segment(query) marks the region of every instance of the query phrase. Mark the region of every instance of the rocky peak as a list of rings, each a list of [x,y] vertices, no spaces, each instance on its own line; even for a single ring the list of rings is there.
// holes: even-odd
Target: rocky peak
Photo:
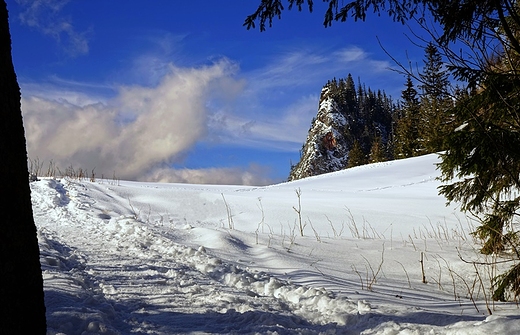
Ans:
[[[295,180],[325,173],[334,172],[349,167],[375,161],[375,155],[370,155],[375,144],[381,150],[385,151],[389,144],[393,109],[392,101],[381,91],[375,92],[360,85],[356,90],[351,74],[345,79],[329,81],[323,88],[321,92],[317,116],[313,119],[305,143],[302,147],[300,161],[292,167],[288,180]],[[389,157],[388,152],[384,152],[376,158],[385,160]],[[351,157],[353,162],[348,163]]]
[[[289,180],[295,180],[307,177],[340,170],[344,168],[347,164],[349,147],[346,140],[343,135],[347,123],[347,119],[339,109],[337,104],[330,91],[330,87],[325,86],[322,91],[317,117],[313,121],[304,146],[302,150],[300,162],[292,168],[289,178]]]

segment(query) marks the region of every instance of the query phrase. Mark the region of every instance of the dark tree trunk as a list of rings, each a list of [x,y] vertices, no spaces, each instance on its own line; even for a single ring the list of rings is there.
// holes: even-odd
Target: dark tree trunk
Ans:
[[[0,334],[46,334],[46,327],[43,282],[39,258],[39,250],[32,210],[28,174],[26,144],[21,111],[20,92],[11,56],[11,39],[9,30],[7,6],[4,0],[0,4],[0,192]]]

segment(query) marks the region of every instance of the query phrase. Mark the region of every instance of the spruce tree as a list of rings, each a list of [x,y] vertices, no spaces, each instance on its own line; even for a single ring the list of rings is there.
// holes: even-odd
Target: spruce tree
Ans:
[[[385,147],[381,138],[382,137],[376,137],[372,143],[372,147],[370,151],[368,162],[370,163],[383,162],[387,160],[387,156],[385,151]]]
[[[349,115],[352,117],[356,117],[359,109],[358,98],[356,94],[356,90],[354,82],[351,74],[349,73],[346,79],[342,80],[340,87],[341,96],[340,107],[343,111],[345,115]]]
[[[411,76],[408,75],[404,90],[402,91],[401,100],[401,104],[399,112],[399,116],[397,120],[394,139],[394,158],[404,158],[417,156],[423,152],[422,143],[419,133],[419,110],[420,106]]]
[[[516,106],[520,106],[520,77],[501,65],[482,77],[482,86],[472,94],[463,96],[454,109],[458,127],[446,136],[446,142],[449,150],[442,154],[442,161],[440,165],[444,182],[449,183],[440,188],[442,194],[450,201],[461,202],[463,210],[468,210],[481,215],[482,221],[475,234],[484,241],[480,252],[487,254],[501,254],[507,249],[512,250],[516,259],[520,259],[517,222],[520,212],[520,197],[517,192],[520,188],[520,116]],[[520,296],[520,265],[513,265],[510,270],[496,279],[494,296],[494,300],[507,300],[507,289],[513,292],[514,297]],[[456,176],[458,181],[451,181]]]
[[[445,149],[444,140],[446,134],[449,130],[446,126],[451,123],[448,117],[448,112],[452,105],[450,97],[448,93],[449,87],[449,73],[443,62],[442,57],[438,49],[434,44],[430,42],[425,49],[424,71],[419,75],[422,84],[419,86],[422,90],[420,109],[420,122],[419,135],[423,142],[425,153],[437,152]]]
[[[366,164],[366,157],[359,142],[360,141],[354,140],[353,145],[349,153],[349,157],[348,161],[347,168],[349,168]]]

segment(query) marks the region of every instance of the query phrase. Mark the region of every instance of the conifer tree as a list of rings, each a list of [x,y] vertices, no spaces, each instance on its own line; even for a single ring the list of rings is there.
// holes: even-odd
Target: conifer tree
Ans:
[[[514,59],[503,59],[493,66],[493,70],[482,76],[481,85],[473,94],[463,94],[453,110],[458,126],[453,132],[447,134],[446,141],[449,150],[442,154],[442,161],[440,165],[444,182],[450,183],[441,187],[441,193],[450,201],[456,201],[462,203],[462,209],[481,214],[482,218],[481,224],[474,234],[483,240],[481,252],[485,254],[501,254],[507,249],[512,250],[514,257],[520,259],[518,220],[520,213],[520,197],[517,192],[520,188],[520,115],[517,108],[520,104],[520,75],[515,73]],[[516,299],[520,294],[520,263],[511,267],[509,271],[496,278],[493,297],[496,300],[507,300],[507,291],[510,290]],[[455,177],[459,178],[455,183],[451,180]],[[512,58],[520,59],[517,55]]]
[[[406,88],[402,91],[401,100],[401,107],[399,111],[399,116],[397,121],[394,139],[394,156],[397,158],[404,158],[417,156],[423,152],[421,144],[422,144],[419,133],[419,110],[420,106],[411,76],[407,75]]]
[[[349,168],[361,165],[366,164],[366,157],[359,142],[360,141],[354,140],[353,145],[349,153],[349,156],[347,168]]]
[[[425,49],[425,65],[423,71],[419,76],[422,84],[419,86],[422,90],[420,109],[420,122],[419,135],[423,142],[425,153],[437,152],[445,149],[444,140],[447,130],[447,124],[449,124],[448,111],[452,106],[448,93],[449,81],[448,69],[444,66],[441,54],[436,46],[431,41]]]
[[[341,80],[339,88],[341,98],[339,104],[340,108],[343,110],[345,115],[349,115],[353,117],[356,117],[359,109],[358,98],[357,98],[355,85],[351,74],[349,73],[346,79]]]
[[[368,162],[371,163],[383,162],[387,160],[387,156],[386,154],[384,145],[381,137],[376,137],[372,143],[372,147],[370,151]]]

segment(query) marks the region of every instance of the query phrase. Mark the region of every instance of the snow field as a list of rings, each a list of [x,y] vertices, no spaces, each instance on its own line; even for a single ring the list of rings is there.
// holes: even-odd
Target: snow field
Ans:
[[[45,213],[53,220],[47,223],[47,228],[54,226],[85,246],[100,249],[90,256],[86,266],[86,257],[55,241],[49,230],[40,228],[39,236],[47,297],[49,303],[64,304],[53,293],[64,290],[72,292],[76,299],[67,302],[74,311],[65,313],[59,308],[49,315],[50,327],[57,327],[56,331],[68,334],[101,333],[119,333],[110,321],[130,312],[125,308],[119,311],[110,300],[119,301],[138,295],[145,295],[156,303],[164,304],[167,309],[172,301],[176,310],[185,310],[191,313],[198,308],[205,310],[210,306],[220,313],[235,311],[240,314],[260,309],[270,310],[278,304],[282,309],[293,309],[293,313],[320,324],[336,323],[345,324],[344,310],[357,310],[357,304],[343,299],[337,299],[323,289],[308,288],[288,284],[261,272],[253,273],[231,264],[223,264],[219,258],[208,256],[203,246],[196,249],[180,245],[154,235],[153,231],[131,216],[112,217],[108,222],[85,215],[81,210],[90,206],[88,201],[73,203],[84,195],[74,189],[76,185],[70,184],[67,192],[64,185],[54,180],[43,180],[33,185],[33,195],[47,193],[47,201],[43,196],[35,210],[37,218]],[[74,228],[82,230],[81,235],[71,236]],[[112,261],[102,250],[114,252]],[[216,286],[225,286],[222,290],[215,290]],[[146,326],[136,327],[144,332]],[[70,227],[73,223],[84,227]],[[103,225],[104,230],[100,232],[99,225]],[[136,312],[146,307],[144,303]],[[267,297],[273,298],[261,303]],[[138,323],[131,318],[130,323]],[[108,274],[110,281],[104,279]],[[232,290],[235,294],[225,293]]]
[[[417,159],[373,165],[290,183],[258,188],[250,187],[166,184],[90,182],[46,179],[31,183],[34,215],[38,230],[45,289],[49,334],[335,334],[516,334],[520,326],[517,307],[513,304],[495,304],[492,317],[487,314],[485,300],[473,266],[462,261],[458,254],[469,260],[475,260],[477,247],[469,236],[472,224],[454,207],[444,207],[444,200],[436,195],[434,155]],[[297,189],[301,190],[301,208],[305,236],[300,236],[296,223]],[[423,285],[420,263],[422,254],[427,283]],[[231,216],[235,229],[226,229]],[[480,275],[484,278],[488,275],[482,267]]]

